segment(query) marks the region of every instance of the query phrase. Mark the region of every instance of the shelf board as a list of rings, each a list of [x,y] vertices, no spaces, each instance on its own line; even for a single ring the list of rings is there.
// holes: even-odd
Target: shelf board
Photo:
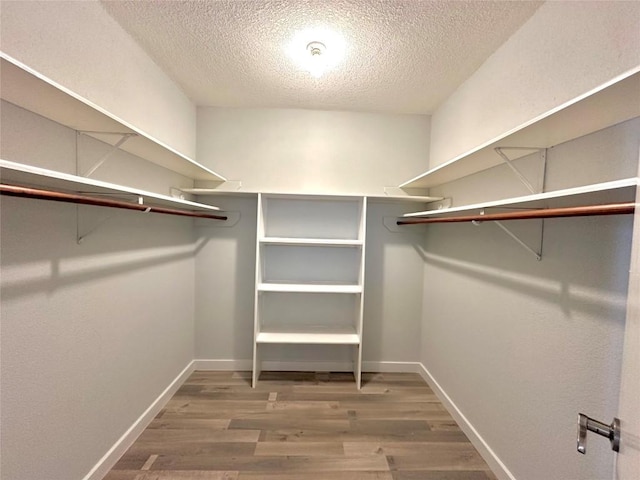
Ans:
[[[83,177],[4,160],[0,160],[0,176],[2,183],[71,192],[86,194],[109,195],[125,197],[142,197],[143,201],[151,205],[177,207],[184,209],[196,211],[219,211],[218,207],[202,204],[168,196]]]
[[[259,283],[257,290],[260,292],[271,292],[294,293],[337,293],[354,294],[363,292],[363,288],[361,285],[345,284],[326,284],[322,283],[310,284],[306,283],[302,284],[290,283]]]
[[[339,247],[357,247],[362,246],[364,242],[362,240],[340,239],[326,239],[304,238],[265,237],[264,237],[259,239],[260,244],[269,245],[305,246],[316,246]]]
[[[640,72],[635,70],[545,113],[474,149],[428,171],[400,185],[400,188],[427,188],[446,183],[487,169],[502,164],[503,160],[493,149],[497,147],[527,147],[548,148],[611,126],[636,117],[640,116]],[[536,150],[508,150],[504,151],[514,160]]]
[[[86,134],[113,145],[121,138],[113,133],[133,133],[137,134],[127,140],[120,149],[192,179],[224,182],[225,178],[168,146],[73,92],[6,55],[0,51],[1,90],[0,96],[4,100],[75,130],[86,132],[101,132]]]
[[[366,195],[367,198],[377,203],[395,202],[398,203],[408,202],[421,203],[430,203],[439,201],[443,200],[443,197],[426,196],[412,195]]]
[[[403,217],[420,217],[441,216],[490,208],[542,208],[563,207],[632,201],[635,199],[635,192],[640,180],[637,177],[566,189],[519,197],[436,210],[431,210],[404,214]]]
[[[266,343],[285,344],[338,344],[359,345],[361,340],[353,328],[345,327],[324,327],[320,326],[294,330],[276,329],[263,330],[256,335],[256,343],[262,344]]]

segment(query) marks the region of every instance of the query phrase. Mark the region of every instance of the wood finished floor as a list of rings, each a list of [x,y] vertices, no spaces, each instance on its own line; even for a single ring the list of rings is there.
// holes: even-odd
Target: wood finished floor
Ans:
[[[195,372],[190,377],[109,473],[104,480],[416,480],[497,480],[486,464],[457,425],[419,375],[400,373],[364,374],[362,390],[357,392],[352,374],[332,373],[262,373],[257,389],[250,388],[250,372]]]

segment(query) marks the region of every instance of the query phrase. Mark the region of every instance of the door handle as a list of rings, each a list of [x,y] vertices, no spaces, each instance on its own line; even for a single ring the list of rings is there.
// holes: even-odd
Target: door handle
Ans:
[[[578,417],[578,426],[577,451],[582,454],[586,454],[586,448],[587,432],[591,431],[605,437],[609,438],[612,450],[618,453],[620,442],[620,422],[618,418],[614,418],[612,423],[608,425],[593,419],[579,412]]]

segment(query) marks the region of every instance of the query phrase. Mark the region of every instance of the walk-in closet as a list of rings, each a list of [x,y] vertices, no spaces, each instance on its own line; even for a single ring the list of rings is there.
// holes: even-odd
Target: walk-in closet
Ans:
[[[348,480],[630,480],[640,478],[640,7],[639,1],[290,1],[0,0],[0,480]]]

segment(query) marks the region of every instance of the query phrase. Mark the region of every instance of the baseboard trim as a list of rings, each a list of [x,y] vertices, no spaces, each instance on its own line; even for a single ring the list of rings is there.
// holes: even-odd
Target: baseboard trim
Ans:
[[[363,361],[362,366],[362,371],[365,372],[394,373],[420,373],[421,365],[419,362],[404,362],[382,361]]]
[[[497,477],[501,480],[517,480],[486,442],[466,417],[422,363],[418,363],[419,368],[418,372],[435,393],[452,416]]]
[[[214,359],[195,359],[193,362],[194,366],[194,370],[207,371],[250,371],[252,368],[252,360]]]
[[[101,480],[112,468],[126,451],[134,442],[180,387],[194,370],[194,361],[191,361],[152,403],[142,414],[116,442],[88,473],[83,480]]]
[[[291,361],[287,362],[277,361],[264,361],[262,364],[262,370],[267,371],[337,371],[353,372],[353,365],[351,362],[301,362]],[[194,362],[194,370],[211,371],[248,371],[252,369],[252,361],[248,359],[244,360],[216,359],[196,359]],[[364,361],[362,362],[362,372],[379,372],[383,373],[387,372],[420,373],[421,365],[419,362]]]

